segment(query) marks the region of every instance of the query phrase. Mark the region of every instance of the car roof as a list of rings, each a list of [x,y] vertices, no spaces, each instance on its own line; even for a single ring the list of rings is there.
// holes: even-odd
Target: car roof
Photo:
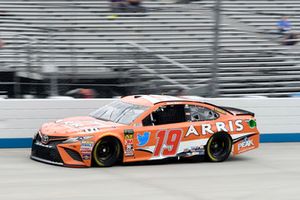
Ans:
[[[179,97],[164,95],[134,95],[132,96],[127,96],[122,98],[122,101],[128,102],[141,105],[150,106],[163,102],[194,102],[203,103],[198,100],[192,98],[184,97]]]

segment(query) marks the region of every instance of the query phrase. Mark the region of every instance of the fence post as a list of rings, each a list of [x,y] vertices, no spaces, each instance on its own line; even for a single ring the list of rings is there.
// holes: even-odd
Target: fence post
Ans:
[[[214,13],[215,20],[214,31],[213,51],[213,58],[211,74],[212,73],[210,88],[211,86],[211,97],[218,97],[219,95],[219,82],[218,77],[219,59],[219,39],[220,23],[221,5],[221,0],[215,0]]]

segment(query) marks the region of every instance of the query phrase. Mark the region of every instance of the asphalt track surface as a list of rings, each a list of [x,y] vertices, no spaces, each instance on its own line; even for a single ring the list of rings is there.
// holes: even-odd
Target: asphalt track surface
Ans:
[[[29,149],[0,149],[0,200],[41,200],[72,200],[117,199],[122,200],[133,199],[152,200],[156,199],[173,200],[181,199],[188,200],[213,200],[217,199],[228,200],[255,200],[259,199],[266,200],[300,200],[300,143],[278,143],[276,144],[262,144],[260,149],[243,154],[222,163],[216,163],[200,162],[194,163],[179,161],[156,163],[146,163],[105,168],[84,168],[78,169],[61,167],[40,163],[29,159]]]

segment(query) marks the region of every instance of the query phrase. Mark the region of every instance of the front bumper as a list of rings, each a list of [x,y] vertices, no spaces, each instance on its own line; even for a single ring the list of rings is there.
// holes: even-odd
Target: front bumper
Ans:
[[[46,163],[56,165],[64,166],[64,164],[62,163],[52,161],[44,159],[31,155],[30,158],[34,160]]]
[[[51,141],[47,144],[43,144],[41,141],[39,136],[37,136],[33,141],[32,145],[31,154],[31,159],[42,162],[50,164],[62,166],[77,167],[89,167],[91,164],[91,156],[87,160],[83,155],[80,150],[81,146],[81,143],[65,144],[64,145],[63,140],[59,141]]]
[[[57,144],[53,143],[50,143],[47,145],[42,144],[40,141],[36,140],[34,140],[32,145],[31,154],[31,158],[38,161],[45,162],[51,164],[59,165],[63,166],[64,164],[62,159],[59,153],[57,148]]]

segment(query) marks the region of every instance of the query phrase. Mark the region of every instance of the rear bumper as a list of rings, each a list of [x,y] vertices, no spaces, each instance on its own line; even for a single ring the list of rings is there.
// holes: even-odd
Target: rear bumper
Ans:
[[[254,149],[258,148],[259,146],[260,135],[259,132],[255,132],[257,133],[254,133],[241,137],[234,141],[233,148],[232,150],[234,155],[240,154]]]

